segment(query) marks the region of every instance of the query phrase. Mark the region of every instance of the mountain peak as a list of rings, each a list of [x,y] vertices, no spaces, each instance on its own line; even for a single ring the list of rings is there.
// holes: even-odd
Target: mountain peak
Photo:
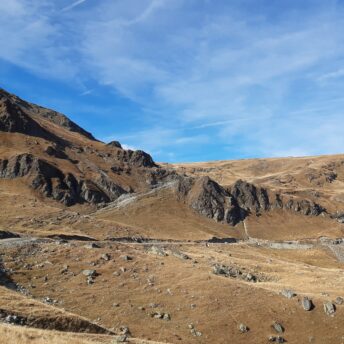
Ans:
[[[13,122],[11,124],[7,124],[7,126],[0,126],[0,130],[18,132],[35,136],[29,129],[30,125],[36,127],[38,123],[33,124],[32,120],[36,122],[36,119],[43,118],[69,131],[78,133],[83,136],[91,140],[96,140],[93,135],[78,125],[63,114],[53,110],[28,102],[0,87],[0,105],[3,111],[4,106],[8,109],[11,108],[11,111],[6,111],[7,113],[6,117],[3,117],[3,112],[1,110],[2,120]],[[16,118],[20,112],[21,120],[25,119],[29,124],[26,128],[13,124],[17,122]]]

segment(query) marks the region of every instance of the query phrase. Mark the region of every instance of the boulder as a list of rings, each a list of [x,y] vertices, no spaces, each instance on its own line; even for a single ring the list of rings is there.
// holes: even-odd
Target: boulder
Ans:
[[[338,305],[342,305],[344,303],[344,299],[342,297],[338,297],[335,299],[335,303]]]
[[[302,306],[305,311],[309,311],[312,310],[313,306],[312,300],[307,297],[304,297],[301,302]]]
[[[284,332],[284,328],[280,323],[276,322],[274,322],[271,326],[273,330],[274,330],[278,333],[280,334]]]
[[[243,333],[247,333],[249,330],[248,326],[244,325],[246,324],[240,323],[238,327],[240,332]]]
[[[281,291],[281,295],[289,299],[290,299],[296,296],[297,294],[292,290],[288,289],[284,289]]]
[[[336,310],[335,305],[331,302],[327,302],[323,304],[324,308],[324,312],[328,315],[332,315],[333,316]]]
[[[311,300],[307,297],[303,297],[301,301],[302,307],[305,311],[311,311],[313,308],[314,307],[313,304],[312,300]]]
[[[285,341],[285,339],[283,337],[279,336],[270,336],[268,339],[269,342],[278,343],[284,343]]]
[[[96,270],[84,270],[83,269],[82,274],[88,277],[93,277],[97,276],[97,274]]]

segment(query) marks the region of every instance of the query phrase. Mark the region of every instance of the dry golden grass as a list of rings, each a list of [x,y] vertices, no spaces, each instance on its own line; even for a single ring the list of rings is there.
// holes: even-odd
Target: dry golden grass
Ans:
[[[102,339],[98,336],[85,335],[72,333],[66,333],[54,331],[43,330],[33,329],[22,327],[7,325],[0,325],[0,343],[3,344],[72,344],[84,344],[107,343],[115,343],[114,338],[104,338]]]
[[[342,208],[344,199],[344,155],[330,155],[328,156],[302,157],[298,158],[288,157],[289,158],[252,159],[217,161],[194,163],[181,163],[167,166],[174,167],[177,171],[186,173],[192,176],[208,176],[215,180],[222,185],[229,185],[240,179],[259,185],[266,187],[272,190],[284,193],[291,193],[308,198],[312,198],[316,190],[319,194],[315,199],[331,211]],[[337,175],[336,179],[330,184],[326,179],[326,174],[330,171],[334,171]]]
[[[6,312],[26,317],[37,327],[53,329],[47,330],[0,325],[0,344],[86,344],[97,343],[112,344],[115,340],[114,336],[53,331],[60,328],[70,331],[82,331],[95,324],[114,330],[127,325],[135,337],[144,339],[131,339],[132,343],[148,343],[150,339],[161,342],[194,344],[203,343],[229,344],[265,343],[272,333],[271,324],[275,321],[281,322],[285,328],[284,336],[289,343],[343,343],[342,325],[344,317],[344,306],[338,305],[334,318],[323,313],[323,303],[344,295],[343,266],[334,257],[332,252],[321,246],[306,250],[276,250],[242,243],[229,245],[206,245],[193,243],[169,244],[166,248],[182,250],[192,258],[185,261],[171,254],[165,257],[150,255],[144,245],[114,243],[108,240],[100,243],[99,249],[86,248],[84,242],[72,242],[65,244],[47,242],[15,247],[1,246],[1,257],[6,267],[13,270],[11,278],[31,292],[32,299],[0,287],[0,308]],[[181,241],[207,239],[213,236],[242,238],[244,233],[243,223],[232,227],[201,217],[179,201],[172,190],[167,189],[145,196],[123,208],[97,211],[95,207],[80,205],[68,208],[41,195],[30,188],[26,177],[13,180],[0,180],[0,228],[40,236],[59,233],[85,235],[101,240],[111,237],[143,236],[159,239],[172,239]],[[344,202],[344,155],[304,158],[254,159],[236,161],[223,161],[169,166],[193,176],[209,176],[223,185],[230,185],[240,178],[265,187],[275,192],[310,199],[324,206],[331,212],[342,209]],[[55,159],[44,152],[50,143],[43,139],[12,133],[0,133],[0,157],[5,158],[22,153],[30,153],[49,161],[66,173],[71,172],[77,177],[93,178],[97,168],[110,173],[114,182],[140,192],[148,188],[142,171],[133,170],[127,174],[111,173],[116,151],[100,142],[92,141],[33,115],[41,124],[56,135],[74,144],[65,149],[70,159]],[[277,211],[266,213],[259,217],[251,216],[245,222],[250,236],[263,239],[283,240],[343,236],[343,226],[326,217],[307,217]],[[211,269],[216,262],[266,276],[262,282],[256,283],[214,275]],[[310,312],[305,312],[300,305],[301,298],[306,295],[312,297],[316,308]],[[99,274],[92,285],[87,285],[83,269],[96,269]],[[293,288],[299,296],[290,300],[282,297],[279,293],[284,288]],[[154,309],[171,315],[170,322],[150,316]],[[58,301],[57,306],[48,306],[38,301],[47,296]],[[331,169],[337,173],[337,178],[331,183],[326,180],[326,172]],[[192,323],[202,334],[201,338],[193,336],[188,326]],[[244,322],[251,330],[246,334],[239,333],[237,326]],[[100,258],[105,253],[110,254],[110,261]],[[124,255],[132,256],[133,260],[123,260]],[[67,263],[69,271],[61,272]],[[78,147],[86,147],[82,153]]]
[[[200,244],[166,245],[188,254],[192,259],[182,260],[173,256],[162,257],[148,254],[143,245],[107,243],[103,242],[100,249],[89,249],[84,247],[84,243],[74,243],[70,245],[42,244],[40,251],[26,257],[14,250],[5,251],[6,265],[17,272],[12,276],[17,282],[28,288],[35,298],[40,299],[47,295],[61,302],[58,307],[63,306],[67,311],[96,320],[106,328],[117,328],[128,325],[134,337],[172,343],[228,343],[228,337],[235,343],[265,343],[271,332],[270,326],[273,321],[281,321],[286,328],[285,338],[291,343],[307,343],[311,336],[318,338],[320,343],[337,343],[341,335],[339,330],[344,314],[344,306],[338,306],[335,317],[329,317],[323,312],[322,303],[343,295],[343,269],[330,252],[320,248],[305,250],[275,250],[243,244],[205,246]],[[212,266],[215,262],[239,267],[269,277],[266,282],[250,283],[235,279],[218,276],[211,273]],[[304,294],[313,298],[316,308],[311,312],[305,312],[299,304],[300,299]],[[51,262],[39,268],[34,266],[32,270],[21,269],[22,264],[13,262],[12,256],[21,255],[27,264]],[[99,274],[93,285],[87,285],[81,270],[95,268]],[[171,313],[171,321],[150,318],[149,313],[155,310]],[[299,297],[289,300],[279,295],[282,288],[293,288]],[[193,337],[187,327],[192,322],[201,333],[203,337]],[[237,329],[240,322],[246,323],[252,330],[243,336]],[[99,258],[105,253],[111,254],[111,261],[104,261]],[[64,264],[68,264],[70,272],[65,274],[60,273]],[[133,256],[133,261],[123,261],[122,255]],[[122,267],[126,269],[117,276],[112,274]],[[160,305],[155,309],[150,307],[151,302]],[[45,274],[49,276],[48,283],[43,283]],[[154,282],[152,286],[147,283],[151,278]],[[35,288],[29,287],[34,282]],[[114,302],[120,306],[114,307]]]
[[[9,325],[4,324],[0,324],[0,344],[116,344],[120,342],[116,340],[117,336],[96,335],[84,334],[80,334],[69,332],[63,332],[43,330]],[[140,344],[167,344],[157,342],[147,341],[135,338],[129,338],[127,343]]]

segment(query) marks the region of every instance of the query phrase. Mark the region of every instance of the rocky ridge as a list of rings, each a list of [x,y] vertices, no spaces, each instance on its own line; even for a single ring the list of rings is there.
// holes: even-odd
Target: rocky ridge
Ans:
[[[185,177],[179,181],[178,189],[192,209],[204,216],[213,219],[218,222],[222,222],[234,225],[242,221],[251,214],[259,216],[263,212],[270,211],[276,209],[282,209],[308,216],[308,215],[317,216],[326,212],[325,208],[309,200],[283,197],[279,194],[273,194],[266,189],[258,187],[250,183],[240,180],[236,181],[230,188],[224,188],[208,177],[201,177],[197,179],[189,177]]]
[[[167,182],[176,181],[178,198],[201,215],[219,222],[235,225],[251,214],[259,215],[264,212],[276,209],[282,209],[305,215],[317,216],[326,212],[324,208],[312,201],[295,197],[286,197],[238,179],[231,187],[224,188],[208,177],[189,177],[185,175],[176,173],[174,169],[163,168],[156,164],[149,154],[141,150],[124,150],[118,141],[112,141],[106,145],[96,141],[93,136],[63,115],[51,110],[26,102],[18,97],[0,89],[0,132],[13,133],[19,133],[44,139],[48,144],[39,155],[27,152],[0,158],[0,178],[10,179],[19,178],[25,178],[30,186],[45,196],[60,202],[67,206],[86,203],[96,205],[112,202],[125,193],[147,191]],[[91,140],[89,145],[82,146],[63,137],[59,137],[40,124],[39,116],[71,132],[76,132],[86,139]],[[99,150],[93,149],[91,143],[99,143]],[[60,161],[68,161],[69,169]],[[95,162],[90,160],[94,155],[99,160]]]

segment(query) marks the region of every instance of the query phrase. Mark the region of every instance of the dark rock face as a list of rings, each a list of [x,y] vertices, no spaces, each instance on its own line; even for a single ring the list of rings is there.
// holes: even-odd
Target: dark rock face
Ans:
[[[61,202],[68,206],[78,203],[83,203],[85,202],[94,204],[106,202],[115,199],[125,192],[124,190],[103,176],[99,177],[96,182],[88,180],[77,180],[73,174],[69,173],[65,174],[55,166],[45,160],[39,159],[30,154],[23,154],[14,156],[7,160],[0,160],[0,177],[10,179],[21,177],[29,176],[31,181],[31,185],[34,189],[38,190],[45,196]]]
[[[36,122],[27,115],[15,104],[11,103],[8,99],[4,98],[0,98],[0,130],[7,132],[14,132],[26,134],[32,136],[47,138],[48,132],[44,129]]]
[[[113,147],[117,148],[122,149],[122,147],[119,141],[112,141],[108,143],[107,146]]]
[[[202,177],[195,181],[190,189],[190,181],[187,183],[179,183],[179,190],[187,194],[188,204],[196,211],[203,216],[214,219],[215,221],[228,223],[234,225],[241,221],[246,217],[247,213],[244,209],[240,207],[236,199],[231,196],[224,188],[208,177]]]
[[[336,213],[331,215],[332,218],[337,220],[340,223],[344,223],[344,213],[342,212],[338,212]]]
[[[239,180],[230,188],[229,193],[234,197],[241,208],[257,213],[261,211],[265,211],[269,209],[270,205],[268,194],[266,189],[257,187],[254,185],[241,180]]]
[[[109,200],[112,201],[116,199],[121,195],[125,193],[126,193],[126,191],[118,185],[113,182],[106,174],[102,173],[101,173],[99,177],[96,181],[98,187],[102,189],[104,193],[108,196]]]
[[[55,157],[59,159],[68,159],[68,156],[64,153],[64,149],[63,147],[55,146],[48,146],[45,151],[45,153],[52,157]]]
[[[289,199],[284,206],[285,209],[300,213],[304,215],[310,215],[317,216],[326,211],[324,208],[317,204],[313,202],[307,201],[309,200],[301,200]]]
[[[82,128],[74,122],[64,115],[55,111],[31,104],[35,111],[39,113],[39,115],[60,126],[70,131],[79,133],[80,134],[86,137],[91,140],[96,140],[92,134]]]
[[[254,214],[258,215],[264,212],[273,209],[283,209],[306,215],[317,216],[326,211],[324,208],[317,204],[308,200],[288,199],[285,203],[279,194],[270,197],[267,190],[241,180],[239,180],[226,190],[208,177],[204,177],[196,179],[181,177],[180,178],[177,188],[178,193],[187,200],[188,205],[203,216],[213,219],[218,222],[222,222],[234,225],[242,221],[250,214]]]
[[[66,146],[67,143],[53,134],[49,132],[22,110],[18,105],[7,98],[2,96],[0,91],[0,131],[8,132],[13,133],[19,133],[31,136],[38,137],[45,139],[49,141],[54,142],[61,146]]]
[[[64,115],[55,111],[41,107],[37,105],[29,103],[12,94],[9,93],[2,89],[0,89],[0,130],[10,132],[17,132],[39,137],[50,139],[52,134],[43,129],[38,123],[31,118],[30,114],[38,115],[70,131],[77,132],[94,141],[96,139],[88,132],[69,119]]]
[[[163,168],[150,168],[146,170],[145,171],[145,176],[146,184],[147,184],[152,187],[155,187],[162,184],[180,179],[180,176],[174,171],[167,170]]]
[[[5,239],[14,238],[18,238],[21,236],[17,234],[12,232],[0,230],[0,240]]]
[[[117,155],[117,159],[121,162],[126,163],[132,166],[137,167],[157,167],[151,156],[147,153],[143,151],[139,150],[134,151],[130,150],[118,150]]]
[[[191,207],[200,213],[200,214],[209,218],[213,218],[217,221],[221,221],[224,219],[225,211],[225,207],[226,203],[230,204],[229,196],[223,188],[209,178],[207,176],[196,181],[193,190],[195,191],[191,197]]]

